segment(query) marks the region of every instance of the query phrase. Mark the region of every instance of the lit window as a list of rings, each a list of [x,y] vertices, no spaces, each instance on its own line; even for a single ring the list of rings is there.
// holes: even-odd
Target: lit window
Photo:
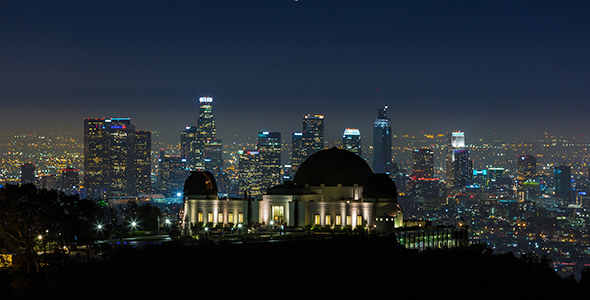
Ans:
[[[320,225],[320,216],[321,215],[317,214],[315,216],[314,224],[316,225]]]
[[[243,219],[243,213],[239,213],[238,216],[238,223],[242,223],[244,222]]]
[[[208,214],[208,221],[206,222],[213,222],[213,214],[214,213],[210,212]]]
[[[347,215],[346,218],[346,224],[347,226],[351,226],[352,224],[352,219],[350,215]]]
[[[342,225],[341,222],[341,215],[336,215],[336,221],[335,225],[338,226]]]
[[[203,214],[202,212],[198,212],[198,217],[197,222],[203,222]]]
[[[218,221],[216,222],[220,223],[223,223],[223,213],[218,213]]]
[[[233,217],[233,213],[231,211],[228,215],[228,221],[229,223],[233,223],[234,221]]]
[[[325,218],[325,225],[331,225],[331,215],[326,215]]]
[[[361,215],[360,215],[358,216],[357,217],[357,226],[362,225],[363,225],[363,219]]]

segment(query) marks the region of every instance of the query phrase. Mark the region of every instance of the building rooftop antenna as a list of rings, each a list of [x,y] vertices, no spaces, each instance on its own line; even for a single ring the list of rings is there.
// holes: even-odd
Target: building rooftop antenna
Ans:
[[[377,94],[383,108],[387,108],[387,106],[384,102],[380,93],[379,89],[377,88],[376,87]]]

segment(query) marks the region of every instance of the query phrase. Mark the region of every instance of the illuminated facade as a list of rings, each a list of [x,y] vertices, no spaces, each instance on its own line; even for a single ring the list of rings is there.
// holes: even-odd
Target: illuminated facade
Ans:
[[[316,115],[308,114],[303,117],[303,123],[302,130],[304,133],[308,133],[312,136],[313,140],[311,149],[308,149],[308,155],[311,155],[315,153],[324,149],[324,115]]]
[[[258,135],[257,149],[260,153],[259,156],[258,167],[262,176],[261,186],[263,190],[265,190],[275,185],[280,183],[281,167],[281,155],[282,151],[281,144],[281,136],[280,132],[260,132]]]
[[[346,128],[344,131],[343,135],[342,148],[349,151],[354,153],[361,157],[362,157],[362,146],[361,137],[359,129],[353,128]]]
[[[446,179],[447,187],[463,187],[467,185],[471,176],[469,169],[469,152],[465,146],[465,137],[464,132],[458,131],[454,131],[449,133],[448,133],[446,149],[446,157],[445,161],[446,169]]]
[[[521,184],[528,180],[532,180],[536,175],[536,157],[532,155],[523,155],[518,157],[518,169],[517,173],[518,183]]]
[[[88,197],[99,198],[105,195],[110,196],[128,196],[151,192],[151,131],[136,131],[129,118],[112,118],[110,119],[85,119],[84,124],[84,151],[85,155],[84,168],[84,185],[87,190]]]
[[[415,149],[412,154],[413,165],[412,166],[413,168],[412,177],[423,178],[434,178],[434,153],[431,149],[425,148],[420,149]]]
[[[373,144],[373,171],[376,173],[381,173],[392,174],[392,156],[391,145],[392,141],[391,128],[391,119],[387,117],[387,105],[383,109],[378,109],[378,116],[374,121]]]
[[[313,134],[306,132],[292,132],[292,161],[291,165],[293,170],[296,171],[306,158],[310,156],[313,148],[314,143]]]

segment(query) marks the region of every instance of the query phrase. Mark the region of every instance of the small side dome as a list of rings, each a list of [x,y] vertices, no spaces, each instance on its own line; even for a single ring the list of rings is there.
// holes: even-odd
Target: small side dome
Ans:
[[[382,199],[386,198],[391,199],[397,199],[397,188],[395,182],[387,174],[383,173],[375,173],[364,183],[363,188],[363,198],[378,198]]]
[[[191,171],[191,175],[186,179],[184,186],[184,196],[209,195],[214,195],[216,196],[218,192],[218,188],[213,174],[207,171],[199,172],[201,171]]]

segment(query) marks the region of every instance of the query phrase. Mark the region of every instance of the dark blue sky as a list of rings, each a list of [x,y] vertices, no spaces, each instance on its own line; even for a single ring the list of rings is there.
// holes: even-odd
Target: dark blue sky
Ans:
[[[238,134],[240,140],[264,130],[281,131],[286,136],[301,129],[301,116],[308,113],[326,114],[327,140],[339,140],[344,127],[358,127],[366,139],[364,145],[371,144],[372,122],[380,105],[376,87],[389,107],[395,134],[416,131],[440,133],[458,129],[466,131],[467,137],[484,136],[494,132],[507,136],[543,132],[567,135],[589,134],[590,88],[590,3],[586,1],[412,1],[245,0],[229,1],[0,1],[0,131],[5,132],[81,131],[84,117],[131,117],[138,129],[158,131],[161,140],[178,143],[180,131],[187,125],[197,124],[198,96],[209,95],[215,98],[214,111],[219,135],[227,142],[229,135]]]

